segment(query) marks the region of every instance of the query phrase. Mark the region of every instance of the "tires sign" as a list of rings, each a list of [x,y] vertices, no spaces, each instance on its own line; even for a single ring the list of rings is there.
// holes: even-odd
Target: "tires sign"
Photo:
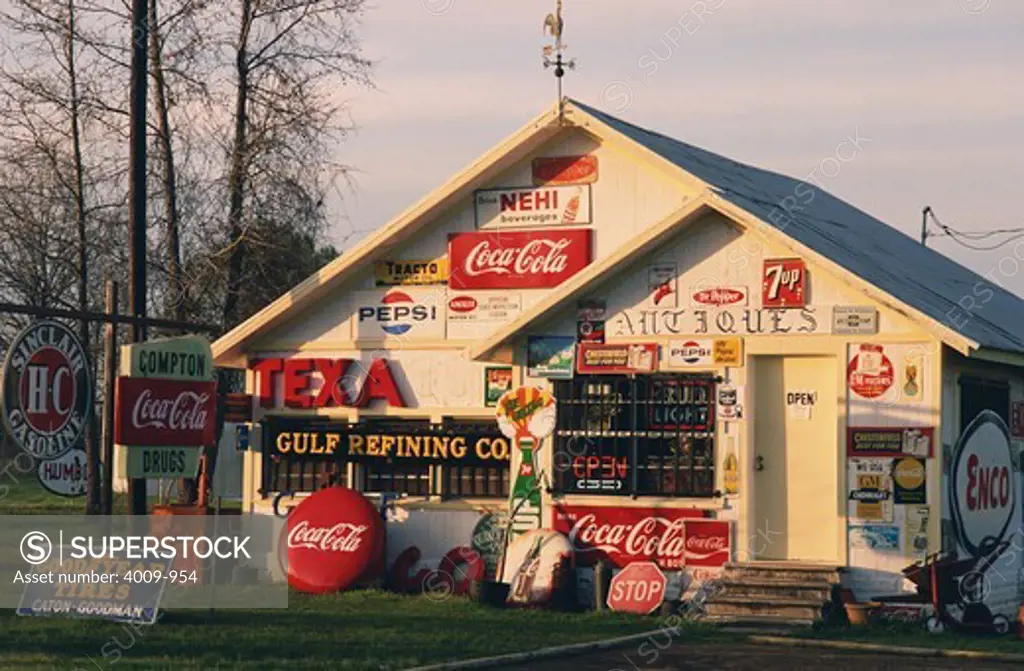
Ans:
[[[307,593],[324,593],[338,591],[349,587],[365,574],[372,572],[375,562],[382,558],[384,535],[383,521],[375,506],[360,493],[343,487],[331,487],[317,492],[305,499],[290,512],[283,542],[287,551],[287,568],[289,584],[294,588]]]
[[[613,577],[610,585],[607,603],[610,610],[645,615],[656,609],[663,602],[667,583],[666,577],[653,561],[633,562]]]
[[[954,450],[951,470],[950,503],[957,535],[964,550],[973,557],[979,557],[991,551],[991,547],[1003,540],[1015,516],[1017,505],[1017,474],[1014,469],[1008,427],[997,414],[989,410],[983,410],[963,432]]]
[[[24,451],[37,459],[48,460],[63,456],[81,439],[92,408],[93,387],[86,352],[75,334],[67,326],[51,321],[39,321],[24,329],[12,342],[3,365],[0,411],[7,431]]]

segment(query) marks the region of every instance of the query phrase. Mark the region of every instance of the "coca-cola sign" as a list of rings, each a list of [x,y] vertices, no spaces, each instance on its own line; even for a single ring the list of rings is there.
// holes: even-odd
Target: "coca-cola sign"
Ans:
[[[685,524],[686,529],[685,552],[685,566],[690,567],[720,567],[730,560],[731,540],[730,525],[729,521],[702,519],[704,520],[687,520]]]
[[[122,445],[156,447],[161,446],[210,446],[215,440],[216,393],[215,382],[171,380],[167,379],[120,377],[117,382],[115,408],[115,442]]]
[[[691,508],[657,508],[603,507],[560,505],[554,509],[554,529],[566,534],[575,549],[578,566],[591,566],[600,560],[608,561],[620,569],[635,561],[655,561],[661,568],[678,569],[684,566],[688,555],[686,527],[687,521],[704,518],[704,511]]]
[[[452,268],[449,284],[453,289],[503,289],[555,287],[582,270],[591,262],[591,249],[592,231],[588,229],[563,229],[555,231],[481,232],[453,234],[449,236],[449,256]]]
[[[343,487],[332,487],[312,494],[290,512],[284,540],[288,563],[287,567],[289,584],[296,589],[311,593],[323,593],[342,590],[376,570],[383,556],[384,531],[382,518],[374,505],[360,493]]]

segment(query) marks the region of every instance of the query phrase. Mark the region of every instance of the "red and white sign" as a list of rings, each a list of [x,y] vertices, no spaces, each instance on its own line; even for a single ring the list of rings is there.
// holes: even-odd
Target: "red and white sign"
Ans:
[[[806,303],[806,297],[807,275],[805,262],[801,259],[773,259],[764,261],[762,292],[762,307],[785,308],[804,307]]]
[[[575,549],[578,566],[591,566],[600,560],[608,561],[619,568],[636,561],[652,561],[667,569],[678,569],[684,566],[687,553],[685,525],[688,520],[704,518],[705,514],[701,510],[689,508],[650,508],[556,505],[554,509],[553,529],[566,534]]]
[[[123,445],[154,447],[160,446],[193,447],[212,445],[216,439],[216,382],[174,380],[151,378],[119,377],[117,381],[115,407],[115,443]]]
[[[368,407],[377,399],[392,407],[408,407],[391,369],[389,359],[375,359],[368,365],[352,359],[269,358],[253,360],[250,367],[256,374],[260,403],[263,408],[283,407],[301,409],[331,407]],[[358,392],[353,389],[352,382],[355,378],[364,380]],[[278,381],[284,393],[277,393]]]
[[[954,449],[951,476],[950,493],[954,524],[960,544],[970,556],[979,557],[991,552],[996,543],[1004,539],[1011,529],[1016,530],[1020,522],[1017,500],[1017,473],[1014,467],[1008,430],[1002,419],[990,410],[983,410],[971,423],[961,435]]]
[[[537,188],[498,189],[477,191],[475,198],[476,223],[478,229],[542,226],[571,226],[591,223],[591,187],[587,185],[571,186],[552,186]]]
[[[582,270],[591,263],[591,249],[592,231],[588,229],[566,229],[555,231],[527,231],[459,233],[449,235],[449,255],[451,266],[449,286],[454,289],[506,289],[555,287]]]
[[[615,374],[652,373],[657,369],[659,349],[657,343],[602,344],[600,343],[580,342],[576,359],[578,373],[586,374]]]
[[[8,433],[21,448],[35,458],[45,460],[57,458],[71,450],[81,437],[91,412],[93,389],[86,351],[72,330],[59,322],[39,321],[28,326],[17,335],[8,347],[0,381],[0,414]]]
[[[1011,437],[1018,439],[1024,439],[1024,402],[1018,401],[1014,401],[1011,405],[1011,423],[1010,427]]]
[[[324,593],[338,591],[350,586],[363,576],[378,569],[376,565],[382,558],[385,536],[382,518],[374,505],[358,492],[342,487],[333,487],[313,493],[290,512],[285,529],[289,584],[294,588],[307,593]]]
[[[691,296],[691,300],[694,306],[707,306],[718,307],[732,305],[747,305],[748,299],[747,287],[735,286],[719,286],[694,291]]]
[[[533,183],[538,186],[574,184],[591,184],[596,182],[598,178],[598,157],[593,155],[582,155],[578,156],[548,157],[536,157],[532,163]]]
[[[645,561],[632,563],[613,577],[610,584],[607,606],[614,611],[646,615],[658,608],[664,599],[667,582],[666,577],[654,562]]]
[[[698,519],[685,521],[686,538],[685,547],[685,567],[703,567],[714,568],[721,567],[730,560],[731,548],[731,530],[729,521]]]
[[[676,263],[659,263],[648,266],[648,306],[655,308],[677,308],[679,303],[678,294],[678,272]]]
[[[518,315],[521,309],[521,295],[517,293],[502,292],[473,294],[457,293],[449,298],[447,318],[450,326],[454,322],[483,322],[510,321]]]
[[[39,461],[37,465],[37,476],[40,484],[47,490],[60,496],[69,497],[76,497],[85,494],[87,481],[86,454],[84,450],[75,448],[52,460]]]
[[[848,384],[851,391],[863,398],[874,399],[883,395],[893,386],[895,379],[894,368],[890,359],[885,355],[884,346],[872,344],[862,344],[858,346],[851,345],[851,356],[847,368]]]

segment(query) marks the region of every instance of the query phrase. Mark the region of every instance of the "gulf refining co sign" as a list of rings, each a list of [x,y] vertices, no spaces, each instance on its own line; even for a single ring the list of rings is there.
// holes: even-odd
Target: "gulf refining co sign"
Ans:
[[[152,341],[125,346],[122,359],[127,375],[118,379],[115,433],[118,444],[127,445],[126,471],[129,478],[192,477],[197,476],[202,446],[212,444],[215,438],[216,394],[212,353],[208,341],[198,335]]]
[[[0,391],[3,421],[8,431],[23,450],[37,459],[48,460],[57,458],[68,452],[81,439],[92,408],[93,386],[86,353],[77,337],[68,327],[54,321],[39,321],[22,330],[11,344],[4,361]]]

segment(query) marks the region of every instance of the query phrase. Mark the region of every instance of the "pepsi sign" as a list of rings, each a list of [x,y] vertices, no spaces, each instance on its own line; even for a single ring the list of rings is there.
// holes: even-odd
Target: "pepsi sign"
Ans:
[[[366,292],[358,295],[359,300],[355,312],[355,340],[407,339],[443,339],[445,335],[445,296],[443,292],[403,288],[384,292]]]

